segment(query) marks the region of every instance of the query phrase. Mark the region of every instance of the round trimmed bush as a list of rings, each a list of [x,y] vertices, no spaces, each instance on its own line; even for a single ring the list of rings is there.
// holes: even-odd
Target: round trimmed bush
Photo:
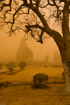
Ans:
[[[47,75],[43,73],[39,73],[35,75],[34,74],[33,79],[34,87],[39,88],[43,87],[46,83],[48,80],[48,75]]]

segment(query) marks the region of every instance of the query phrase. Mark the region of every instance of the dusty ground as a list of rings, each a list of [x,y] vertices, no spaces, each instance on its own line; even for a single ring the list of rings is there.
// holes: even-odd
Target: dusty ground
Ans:
[[[63,70],[62,68],[33,68],[35,69],[31,68],[26,68],[25,70],[15,73],[17,74],[11,75],[10,76],[9,72],[4,73],[0,73],[0,83],[4,83],[9,82],[10,84],[6,86],[7,85],[0,86],[0,105],[70,105],[70,95],[65,95],[61,94],[65,86],[64,80],[62,78],[61,74]],[[47,88],[41,89],[37,89],[33,88],[32,83],[34,73],[35,74],[39,73],[42,72],[48,74],[49,78],[47,85],[48,83]]]

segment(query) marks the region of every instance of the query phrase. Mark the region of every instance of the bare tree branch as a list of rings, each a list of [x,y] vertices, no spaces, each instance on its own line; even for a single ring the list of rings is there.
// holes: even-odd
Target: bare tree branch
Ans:
[[[69,5],[70,7],[70,1],[68,0],[17,0],[19,1],[15,0],[8,0],[8,2],[5,2],[5,0],[0,0],[0,13],[2,13],[3,11],[4,17],[0,17],[1,20],[5,20],[3,22],[6,24],[10,24],[10,28],[11,32],[13,32],[17,30],[21,30],[20,29],[25,31],[24,27],[21,26],[25,26],[27,28],[27,32],[31,32],[32,37],[35,39],[36,39],[33,31],[35,30],[33,29],[36,29],[40,31],[42,32],[39,32],[39,36],[37,33],[39,39],[38,41],[42,43],[43,43],[43,36],[44,32],[46,33],[54,39],[60,49],[60,46],[63,46],[63,40],[64,36],[66,33],[67,30],[68,34],[70,34],[69,29],[69,18],[70,10]],[[58,19],[60,19],[62,24],[63,36],[62,38],[62,35],[57,31],[56,31],[50,27],[50,25],[45,17],[47,17],[46,12],[47,14],[48,9],[49,7],[51,11],[50,12],[49,19],[50,21],[51,17]],[[37,19],[38,20],[28,23],[30,22],[26,22],[29,21],[28,19],[27,16],[30,20],[30,18],[29,16],[33,13],[32,12],[36,15]],[[36,22],[40,21],[40,24]],[[19,26],[19,22],[23,24],[21,24]],[[44,12],[44,13],[42,12],[43,10]],[[65,30],[66,27],[66,32]],[[27,19],[24,19],[26,18],[27,18]],[[9,18],[11,19],[8,19]]]

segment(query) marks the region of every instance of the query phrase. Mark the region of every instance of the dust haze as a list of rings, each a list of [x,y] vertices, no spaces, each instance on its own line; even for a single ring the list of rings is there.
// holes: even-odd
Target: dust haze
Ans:
[[[28,49],[32,52],[33,60],[33,61],[37,62],[41,62],[45,60],[45,59],[47,56],[49,60],[53,65],[55,61],[54,60],[55,56],[54,58],[54,54],[59,57],[56,57],[58,62],[60,63],[58,64],[61,64],[60,57],[60,53],[59,55],[58,49],[56,45],[51,37],[47,38],[44,42],[44,44],[37,43],[34,39],[31,39],[33,38],[27,40],[24,36],[25,36],[24,32],[20,32],[19,34],[19,32],[15,35],[9,37],[7,33],[5,32],[4,34],[4,30],[1,31],[0,29],[0,62],[3,63],[9,62],[11,61],[15,61],[17,56],[17,54],[19,51],[20,50],[19,47],[21,46],[23,51],[20,51],[24,55],[26,60],[27,60],[29,59],[25,56],[28,56],[24,53],[26,53],[26,51],[24,51],[27,45],[27,51],[28,53]],[[23,44],[25,43],[24,47],[21,43],[22,42]],[[24,61],[24,57],[22,60]]]

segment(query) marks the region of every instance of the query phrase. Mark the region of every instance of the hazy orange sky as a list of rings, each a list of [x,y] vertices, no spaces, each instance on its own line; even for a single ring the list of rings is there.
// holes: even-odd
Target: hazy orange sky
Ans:
[[[0,61],[13,60],[15,59],[16,55],[17,52],[21,41],[23,37],[24,33],[20,32],[21,33],[17,32],[17,33],[14,37],[14,35],[10,37],[9,37],[7,33],[5,33],[5,30],[0,30]],[[44,60],[47,55],[48,55],[50,60],[52,61],[53,59],[54,52],[57,48],[56,45],[52,39],[53,38],[49,38],[43,43],[45,44],[42,44],[38,43],[33,40],[31,40],[27,41],[27,44],[32,51],[33,52],[34,60],[38,61],[43,60]]]
[[[8,37],[7,33],[6,35],[6,31],[7,31],[9,30],[5,28],[1,30],[0,31],[0,61],[13,60],[15,59],[17,51],[18,51],[19,46],[24,34],[23,32],[17,32],[16,36],[12,35],[14,36]],[[55,43],[52,39],[53,38],[50,38],[46,40],[47,41],[43,43],[45,44],[42,44],[38,43],[33,40],[30,41],[30,39],[27,43],[27,44],[32,51],[33,52],[34,60],[41,61],[39,60],[44,60],[47,55],[48,55],[50,60],[52,61],[54,56],[54,50],[55,52],[57,48],[58,51],[58,49]],[[51,27],[52,28],[58,31],[58,29],[61,33],[61,27],[56,23],[58,22],[54,22],[54,21],[52,18],[50,22],[49,20],[49,23]],[[47,12],[45,11],[44,11],[48,17],[50,12],[49,10],[49,8]],[[30,18],[31,20],[31,17]]]

